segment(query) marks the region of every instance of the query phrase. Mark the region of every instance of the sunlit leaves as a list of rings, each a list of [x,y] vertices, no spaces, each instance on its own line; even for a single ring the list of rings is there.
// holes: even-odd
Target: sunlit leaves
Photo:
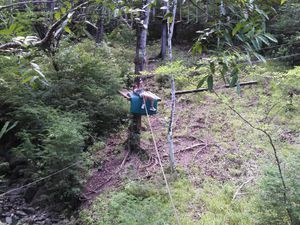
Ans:
[[[263,34],[270,40],[276,43],[277,43],[277,39],[271,34],[267,33]]]
[[[208,90],[211,91],[213,90],[213,76],[211,75],[210,74],[207,78],[207,80]]]
[[[15,126],[19,123],[17,121],[15,122],[11,125],[10,126],[10,121],[6,121],[3,127],[1,128],[0,133],[0,139],[2,138],[4,134],[5,134],[15,127],[17,127]]]
[[[238,78],[239,69],[237,67],[233,68],[233,69],[231,73],[231,77],[232,77],[229,85],[231,86],[229,87],[233,87],[237,84]]]
[[[282,5],[288,1],[286,0],[280,0],[281,5]]]
[[[243,24],[239,22],[239,24],[238,22],[232,31],[232,35],[235,36],[237,33],[238,32],[243,28]]]
[[[56,20],[59,20],[61,17],[61,13],[59,11],[55,13],[54,16]]]
[[[9,27],[9,28],[4,29],[0,30],[0,35],[11,35],[18,32],[23,29],[23,26],[19,24],[15,23],[12,23]]]
[[[207,79],[208,77],[208,75],[207,75],[200,79],[199,83],[198,81],[197,89],[198,88],[202,87],[204,83]]]
[[[202,52],[202,46],[200,42],[198,41],[197,41],[192,48],[192,54],[195,55],[197,54],[195,53],[201,54]]]

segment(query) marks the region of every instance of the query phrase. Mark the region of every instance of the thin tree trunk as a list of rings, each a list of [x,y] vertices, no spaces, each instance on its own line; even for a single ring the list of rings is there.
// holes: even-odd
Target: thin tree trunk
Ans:
[[[48,8],[48,12],[50,12],[50,17],[49,15],[50,23],[53,23],[54,19],[54,15],[55,1],[54,0],[50,0],[49,4],[48,2],[47,4]]]
[[[188,3],[188,9],[187,22],[188,24],[190,21],[190,2],[188,1],[187,5]]]
[[[221,0],[220,5],[220,16],[225,16],[226,14],[226,12],[225,5],[223,0]]]
[[[209,21],[209,15],[210,17],[209,10],[209,0],[206,0],[206,20],[205,18],[206,22]]]
[[[136,47],[135,64],[135,74],[138,74],[145,69],[146,61],[146,48],[147,38],[148,28],[150,13],[150,9],[149,4],[151,3],[151,0],[147,0],[146,5],[149,5],[143,10],[145,10],[143,17],[142,19],[140,20],[144,22],[140,28],[138,24],[137,27],[137,43]]]
[[[160,55],[163,60],[167,59],[166,58],[167,42],[167,26],[166,21],[162,21],[162,30],[161,45],[161,51]]]
[[[173,74],[171,77],[171,83],[172,91],[171,89],[172,99],[172,103],[170,120],[169,124],[168,137],[169,145],[169,149],[170,165],[172,170],[175,171],[175,167],[174,148],[172,132],[173,120],[175,112],[175,104],[176,100],[175,93],[175,84]],[[172,51],[172,40],[174,28],[175,20],[176,20],[177,0],[173,0],[172,4],[172,8],[168,7],[168,10],[172,10],[172,15],[173,19],[170,25],[170,18],[168,18],[167,26],[168,28],[168,49],[169,59],[172,63],[173,58]]]
[[[103,7],[101,7],[100,11],[99,15],[100,14],[96,24],[97,28],[96,36],[95,40],[97,44],[102,42],[103,41],[104,33],[104,28],[103,21],[104,23],[103,12]]]
[[[175,172],[175,165],[176,167],[175,161],[175,157],[173,139],[173,132],[172,134],[173,128],[173,123],[175,111],[175,104],[176,100],[175,91],[175,84],[173,76],[172,75],[171,82],[171,92],[172,96],[171,99],[171,114],[169,123],[168,134],[169,150],[170,166],[173,172],[174,170]]]
[[[171,25],[170,22],[169,24],[170,18],[168,18],[168,48],[169,60],[171,61],[173,60],[172,49],[172,40],[174,28],[175,21],[176,15],[177,4],[177,0],[173,0],[172,9],[172,15],[173,17]]]
[[[166,59],[167,43],[167,20],[163,18],[162,19],[161,23],[162,25],[161,42],[161,51],[158,57],[163,59],[164,60]],[[164,16],[167,12],[167,10],[163,10],[163,14]],[[167,2],[164,2],[164,6],[168,7],[168,6]]]

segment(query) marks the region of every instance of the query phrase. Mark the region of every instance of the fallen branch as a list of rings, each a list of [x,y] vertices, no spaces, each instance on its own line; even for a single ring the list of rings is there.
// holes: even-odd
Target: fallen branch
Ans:
[[[240,185],[233,196],[232,201],[235,200],[235,199],[239,193],[242,188],[248,183],[254,179],[254,177],[252,177]]]
[[[205,143],[197,143],[199,144],[195,144],[191,146],[181,149],[175,152],[174,154],[178,154],[183,152],[188,151],[194,148],[205,145]],[[164,155],[163,156],[163,157],[167,157],[170,156],[166,154]]]
[[[209,145],[206,145],[204,146],[199,150],[196,152],[193,158],[193,162],[195,160],[198,155],[202,150],[207,148]]]
[[[189,90],[176,91],[175,94],[178,95],[183,94],[194,93],[207,91],[210,89],[206,88],[201,88],[197,89]],[[240,86],[244,86],[256,84],[259,82],[257,81],[251,81],[247,82],[244,82],[239,84]],[[225,85],[225,86],[217,88],[217,89],[224,88],[229,88],[234,86],[227,85]],[[233,85],[235,86],[237,85]]]

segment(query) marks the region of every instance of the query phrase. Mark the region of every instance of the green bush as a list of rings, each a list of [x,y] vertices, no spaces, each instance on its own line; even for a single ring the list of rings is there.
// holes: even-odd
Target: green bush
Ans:
[[[59,67],[59,71],[55,71],[48,73],[51,84],[50,88],[43,94],[42,99],[47,105],[51,105],[65,111],[86,113],[90,121],[89,127],[95,132],[99,133],[103,133],[110,128],[115,127],[128,112],[128,108],[123,99],[119,96],[117,91],[121,88],[121,82],[122,80],[120,68],[111,52],[110,48],[104,45],[100,47],[95,47],[93,42],[86,42],[73,46],[67,47],[56,56],[55,60]]]
[[[152,186],[141,185],[136,183],[127,185],[123,191],[111,193],[110,196],[101,195],[89,210],[86,210],[81,213],[81,223],[87,225],[130,225],[165,225],[169,224],[170,218],[172,215],[167,203],[168,199],[161,193]]]
[[[92,42],[87,41],[73,46],[63,43],[64,47],[52,59],[58,71],[54,70],[51,62],[46,56],[36,57],[34,62],[40,66],[50,86],[46,86],[40,79],[30,80],[35,76],[39,76],[30,66],[30,58],[10,56],[0,56],[0,127],[2,128],[6,121],[14,122],[18,121],[18,125],[1,139],[9,149],[4,149],[8,151],[15,148],[11,157],[26,157],[29,163],[28,168],[33,172],[26,177],[34,180],[63,168],[79,160],[84,161],[80,165],[76,165],[44,182],[44,187],[48,196],[65,200],[69,200],[78,194],[86,173],[86,166],[89,162],[89,156],[83,151],[86,147],[89,132],[98,137],[107,135],[107,132],[117,128],[128,112],[128,106],[118,94],[118,90],[122,85],[122,76],[118,61],[112,52],[112,48],[105,45],[98,47]],[[3,152],[0,148],[0,154],[7,154]]]
[[[74,198],[79,192],[79,188],[84,180],[84,174],[87,168],[85,166],[87,157],[83,154],[82,150],[86,133],[84,126],[87,122],[86,116],[77,114],[68,113],[45,106],[26,106],[21,107],[15,112],[16,118],[22,125],[22,130],[18,133],[21,143],[18,147],[14,148],[13,151],[16,157],[23,156],[29,161],[29,165],[35,173],[35,177],[48,175],[76,162],[82,160],[81,164],[75,165],[62,173],[60,173],[50,179],[45,181],[46,187],[45,191],[49,193],[49,199],[53,197],[66,200]]]

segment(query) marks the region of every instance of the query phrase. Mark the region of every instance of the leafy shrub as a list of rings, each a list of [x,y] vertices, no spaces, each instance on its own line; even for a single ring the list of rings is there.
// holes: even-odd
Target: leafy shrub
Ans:
[[[21,107],[15,112],[17,120],[21,123],[23,128],[18,134],[21,144],[13,150],[16,156],[25,156],[28,160],[32,169],[36,172],[35,176],[45,176],[56,171],[81,160],[85,165],[87,157],[83,154],[82,150],[86,133],[84,126],[87,123],[86,116],[77,114],[68,113],[45,106],[26,106]],[[50,195],[49,198],[53,197],[66,200],[74,198],[78,193],[80,189],[71,189],[70,187],[79,188],[84,179],[85,166],[80,166],[79,163],[46,181],[46,187],[45,191],[49,191]]]
[[[111,193],[110,196],[103,196],[99,197],[90,210],[81,213],[81,219],[83,224],[90,225],[147,225],[157,225],[168,224],[169,218],[171,215],[171,211],[166,203],[168,199],[163,195],[151,186],[141,185],[135,183],[126,186],[124,191]]]
[[[74,46],[67,47],[56,56],[56,63],[58,61],[59,71],[54,71],[48,74],[52,86],[46,91],[42,98],[45,103],[66,111],[86,113],[91,121],[89,125],[94,132],[102,133],[120,123],[120,119],[125,117],[128,110],[122,99],[118,94],[117,90],[121,87],[122,78],[120,69],[114,57],[110,52],[110,48],[104,45],[100,47],[95,47],[93,43],[89,42],[85,42]]]
[[[119,97],[117,91],[122,86],[122,75],[117,61],[110,48],[104,44],[100,47],[96,47],[93,43],[88,41],[72,46],[64,43],[64,48],[52,59],[58,71],[54,70],[47,57],[36,57],[35,61],[42,69],[50,86],[45,85],[37,79],[33,81],[24,82],[25,77],[39,76],[30,66],[30,57],[0,56],[0,127],[2,128],[6,121],[18,122],[16,127],[1,139],[1,143],[6,143],[8,148],[14,148],[14,154],[9,154],[13,157],[23,156],[27,158],[32,172],[27,178],[36,179],[41,176],[45,176],[77,161],[82,160],[81,164],[76,165],[45,181],[44,188],[48,196],[65,200],[69,200],[76,196],[84,179],[89,157],[83,150],[86,146],[87,132],[93,132],[95,136],[106,135],[106,132],[116,128],[127,114],[128,106],[121,97]],[[10,135],[10,139],[5,137]]]

